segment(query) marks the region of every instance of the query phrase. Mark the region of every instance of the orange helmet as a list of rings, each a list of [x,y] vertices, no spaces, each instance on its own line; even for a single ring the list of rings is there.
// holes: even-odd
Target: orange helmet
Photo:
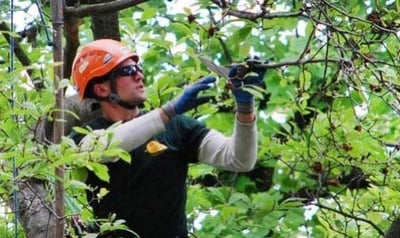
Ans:
[[[85,98],[86,87],[87,87],[89,82],[94,79],[108,74],[118,65],[126,59],[131,58],[136,62],[138,62],[139,58],[136,53],[132,52],[118,41],[109,39],[99,39],[101,40],[96,40],[86,45],[79,51],[74,60],[72,67],[72,76],[75,86],[77,87],[78,93],[81,99]]]

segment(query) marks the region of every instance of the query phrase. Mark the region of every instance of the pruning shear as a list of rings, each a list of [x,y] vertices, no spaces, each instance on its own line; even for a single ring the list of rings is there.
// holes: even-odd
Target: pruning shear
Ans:
[[[236,77],[241,80],[245,79],[245,75],[254,70],[259,68],[263,68],[267,67],[260,59],[254,58],[248,58],[250,59],[246,59],[244,63],[236,64],[239,66]],[[220,77],[223,77],[228,79],[232,79],[233,78],[228,76],[229,68],[227,67],[220,66],[216,65],[213,61],[206,57],[200,55],[200,59],[203,64],[206,65],[209,70],[215,73]]]

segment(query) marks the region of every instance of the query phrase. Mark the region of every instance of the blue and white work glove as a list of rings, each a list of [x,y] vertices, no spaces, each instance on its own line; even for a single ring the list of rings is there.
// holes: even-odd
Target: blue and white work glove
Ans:
[[[199,92],[209,89],[211,86],[210,84],[215,82],[217,78],[210,76],[204,77],[199,79],[198,81],[191,85],[187,87],[181,95],[164,105],[162,109],[165,113],[170,119],[177,115],[181,114],[197,107],[198,106],[203,104],[209,101],[213,97],[207,96],[198,97]]]
[[[263,79],[267,68],[257,67],[257,65],[262,63],[257,56],[253,58],[247,58],[245,64],[240,64],[231,66],[228,75],[230,87],[235,98],[236,104],[236,108],[237,112],[249,113],[254,111],[254,98],[252,94],[244,90],[243,89],[245,85],[264,86]]]

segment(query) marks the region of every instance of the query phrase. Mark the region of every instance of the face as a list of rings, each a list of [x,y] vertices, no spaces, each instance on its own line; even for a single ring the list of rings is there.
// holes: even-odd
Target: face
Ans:
[[[139,67],[133,59],[127,59],[119,65],[117,69],[116,80],[116,84],[117,92],[121,100],[133,104],[138,104],[143,103],[146,99],[145,87],[143,82],[144,76],[142,72]]]

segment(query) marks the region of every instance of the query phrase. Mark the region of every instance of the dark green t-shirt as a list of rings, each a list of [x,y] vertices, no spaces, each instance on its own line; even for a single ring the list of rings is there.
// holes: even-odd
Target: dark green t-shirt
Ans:
[[[110,190],[108,194],[100,200],[96,200],[96,194],[87,193],[88,200],[97,218],[107,218],[110,213],[116,213],[118,219],[124,219],[129,228],[139,234],[142,238],[163,237],[176,237],[181,234],[187,233],[185,208],[186,198],[186,182],[189,163],[194,163],[198,161],[198,148],[202,140],[209,131],[202,122],[183,116],[177,116],[166,124],[165,132],[156,135],[147,142],[131,152],[131,165],[121,160],[114,163],[107,163],[111,182],[107,183],[100,180],[90,171],[86,183],[98,191],[101,187]],[[165,151],[157,155],[151,155],[146,150],[146,144],[153,140],[159,142],[168,147]],[[102,118],[98,118],[88,124],[93,129],[100,129],[109,127],[112,123]],[[75,141],[81,140],[82,136],[74,136]]]

